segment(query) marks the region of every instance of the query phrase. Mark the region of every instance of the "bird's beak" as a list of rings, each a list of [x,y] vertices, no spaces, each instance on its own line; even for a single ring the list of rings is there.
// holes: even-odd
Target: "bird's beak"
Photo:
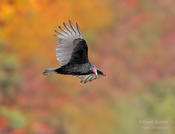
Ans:
[[[93,71],[95,75],[99,75],[97,73],[97,69],[95,68],[93,68]]]
[[[96,71],[95,74],[96,75],[98,75]]]

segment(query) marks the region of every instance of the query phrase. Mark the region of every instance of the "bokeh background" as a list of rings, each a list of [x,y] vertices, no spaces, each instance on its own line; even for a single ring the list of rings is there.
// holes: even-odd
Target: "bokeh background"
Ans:
[[[0,134],[175,134],[175,11],[175,0],[0,0]],[[54,31],[63,21],[67,22],[69,19],[78,23],[89,46],[89,58],[96,66],[104,71],[108,77],[99,79],[87,84],[80,84],[79,79],[69,76],[53,75],[46,77],[41,74],[45,68],[60,66],[59,62],[56,60],[55,51],[58,40],[54,35]]]

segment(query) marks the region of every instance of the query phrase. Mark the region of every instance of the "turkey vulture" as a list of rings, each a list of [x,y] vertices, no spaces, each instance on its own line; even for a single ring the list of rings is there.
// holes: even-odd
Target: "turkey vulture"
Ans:
[[[70,26],[63,22],[64,27],[59,26],[60,31],[55,30],[56,33],[59,33],[56,35],[59,39],[59,44],[56,49],[56,55],[58,62],[59,60],[61,64],[61,68],[47,69],[43,72],[44,75],[53,74],[57,74],[72,75],[77,77],[81,79],[80,83],[85,83],[89,81],[91,81],[98,78],[102,76],[106,76],[106,75],[92,64],[90,62],[88,58],[88,47],[85,40],[84,39],[79,27],[77,23],[76,22],[76,27],[74,26],[70,20],[69,19],[69,24]]]

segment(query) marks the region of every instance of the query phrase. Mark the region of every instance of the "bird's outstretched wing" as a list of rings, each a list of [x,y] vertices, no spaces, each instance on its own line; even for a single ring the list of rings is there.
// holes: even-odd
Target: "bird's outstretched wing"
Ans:
[[[56,49],[56,54],[57,60],[59,60],[61,64],[61,66],[63,66],[69,63],[78,64],[87,63],[88,61],[88,48],[86,43],[83,37],[79,27],[77,23],[76,22],[76,27],[74,26],[70,20],[69,21],[69,26],[65,23],[63,23],[64,27],[59,26],[60,31],[55,30],[55,32],[59,33],[59,35],[55,35],[59,38],[59,44]]]

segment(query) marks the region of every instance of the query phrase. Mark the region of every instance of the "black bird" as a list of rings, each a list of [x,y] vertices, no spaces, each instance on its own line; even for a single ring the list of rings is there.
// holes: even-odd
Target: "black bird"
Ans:
[[[56,49],[56,56],[58,61],[60,61],[61,65],[61,67],[60,68],[50,69],[46,69],[43,73],[44,75],[53,74],[57,74],[72,75],[77,77],[81,79],[80,83],[81,82],[86,83],[86,82],[91,81],[98,78],[102,76],[106,76],[103,72],[98,69],[92,64],[90,62],[88,58],[88,47],[83,37],[79,27],[77,23],[76,24],[76,29],[75,27],[69,19],[69,26],[65,23],[63,22],[64,27],[59,26],[60,31],[55,30],[56,33],[59,33],[56,35],[59,39],[59,44]]]

